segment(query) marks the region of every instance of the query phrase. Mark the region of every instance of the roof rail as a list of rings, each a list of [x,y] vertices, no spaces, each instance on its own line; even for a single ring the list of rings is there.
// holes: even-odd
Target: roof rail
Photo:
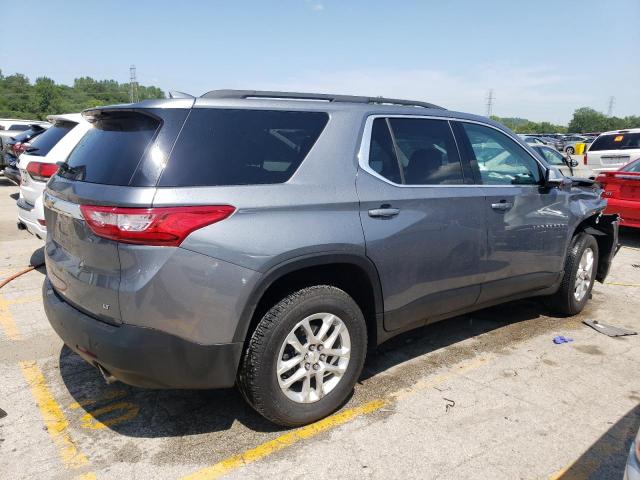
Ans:
[[[371,104],[385,104],[411,106],[444,110],[444,108],[427,102],[397,99],[382,97],[371,97],[347,95],[341,95],[310,93],[271,91],[247,90],[239,90],[226,89],[222,90],[212,90],[202,95],[201,98],[216,99],[241,99],[254,98],[277,99],[310,100],[332,102],[366,103]]]

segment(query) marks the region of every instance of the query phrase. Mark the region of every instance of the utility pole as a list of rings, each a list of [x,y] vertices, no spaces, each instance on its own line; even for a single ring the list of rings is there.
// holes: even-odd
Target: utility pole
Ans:
[[[495,90],[491,89],[489,91],[486,99],[487,101],[486,105],[487,109],[487,117],[490,117],[492,113],[493,103],[494,99],[495,99],[494,95],[494,91]]]
[[[136,69],[135,65],[130,65],[130,103],[135,103],[139,101],[138,94],[138,85],[136,75]]]
[[[616,97],[612,96],[609,98],[608,107],[607,116],[610,117],[613,115],[613,110],[615,103],[615,98]]]

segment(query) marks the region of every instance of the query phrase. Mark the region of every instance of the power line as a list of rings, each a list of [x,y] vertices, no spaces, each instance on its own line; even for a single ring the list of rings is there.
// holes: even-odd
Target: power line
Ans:
[[[612,96],[609,98],[608,107],[607,116],[610,117],[613,115],[613,111],[615,103],[615,98],[616,97]]]
[[[131,103],[135,103],[139,101],[138,92],[138,85],[136,75],[136,69],[135,65],[130,65],[130,90],[129,94]]]
[[[487,101],[486,105],[487,109],[487,117],[490,117],[492,113],[493,103],[494,99],[495,99],[494,95],[494,91],[495,90],[491,89],[489,91],[486,99]]]

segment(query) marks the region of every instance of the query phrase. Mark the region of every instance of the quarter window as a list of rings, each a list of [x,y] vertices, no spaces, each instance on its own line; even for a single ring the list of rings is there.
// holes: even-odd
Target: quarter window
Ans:
[[[470,142],[473,155],[478,168],[482,184],[491,185],[514,185],[539,184],[541,178],[537,162],[519,145],[506,135],[493,128],[464,122],[462,124]]]

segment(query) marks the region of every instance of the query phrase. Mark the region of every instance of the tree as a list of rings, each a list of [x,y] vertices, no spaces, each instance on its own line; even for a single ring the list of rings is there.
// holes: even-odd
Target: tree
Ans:
[[[35,119],[42,119],[51,114],[79,112],[91,107],[129,102],[129,85],[125,83],[121,84],[114,80],[96,80],[90,77],[81,77],[76,79],[73,86],[57,84],[51,79],[46,77],[39,77],[32,85],[27,77],[21,74],[6,76],[0,70],[0,117]],[[152,86],[138,86],[139,99],[165,98],[164,92],[159,88]]]

